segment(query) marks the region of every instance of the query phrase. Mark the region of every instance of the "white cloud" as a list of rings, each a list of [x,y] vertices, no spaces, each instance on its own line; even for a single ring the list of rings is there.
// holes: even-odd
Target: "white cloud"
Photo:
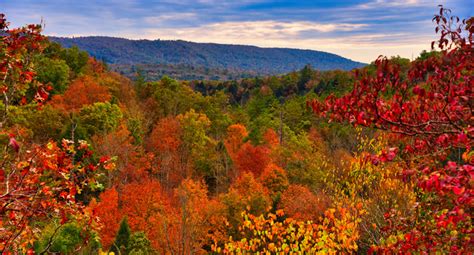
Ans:
[[[355,8],[368,9],[380,8],[401,7],[406,7],[427,6],[431,6],[435,5],[434,1],[420,0],[375,0],[375,1],[362,4],[359,5]]]
[[[435,3],[428,0],[372,0],[360,5],[353,5],[329,9],[307,8],[276,8],[267,10],[247,9],[241,7],[251,3],[266,2],[266,0],[202,0],[198,2],[190,0],[175,1],[169,0],[152,1],[156,4],[144,5],[142,0],[105,0],[95,5],[86,0],[79,1],[72,5],[65,4],[62,0],[52,0],[50,5],[38,3],[33,0],[7,0],[6,11],[15,26],[39,22],[43,16],[46,23],[45,34],[64,36],[78,36],[99,35],[121,37],[133,39],[179,39],[191,41],[254,45],[265,47],[284,47],[320,50],[335,53],[356,60],[367,62],[374,60],[378,55],[399,55],[410,58],[418,55],[421,50],[428,49],[434,36],[431,16],[436,10],[436,4],[448,2],[448,0],[440,0]],[[454,5],[454,0],[450,0],[451,4],[469,12],[470,5],[466,3]]]
[[[188,12],[190,13],[172,13],[154,16],[143,17],[143,21],[148,25],[153,25],[162,24],[166,22],[175,21],[192,20],[197,18],[199,16],[195,13],[194,13]]]
[[[368,26],[364,24],[332,23],[333,24],[310,22],[292,22],[270,21],[246,21],[242,22],[227,22],[213,23],[195,27],[178,28],[150,29],[146,29],[146,37],[152,39],[158,37],[162,38],[185,39],[195,38],[198,39],[216,39],[218,38],[239,39],[243,40],[255,38],[264,38],[273,39],[293,37],[297,36],[301,33],[311,31],[324,33],[333,32],[340,32],[355,31]]]
[[[348,33],[348,35],[311,37],[305,38],[299,35],[304,32],[311,31],[322,33],[337,33],[343,31],[350,32],[365,28],[367,24],[333,24],[309,22],[252,21],[250,22],[225,22],[209,24],[196,27],[151,29],[138,32],[141,34],[123,34],[122,36],[130,38],[174,40],[178,39],[199,42],[207,42],[233,44],[254,45],[264,47],[282,47],[308,49],[326,51],[341,55],[352,59],[364,62],[370,62],[376,59],[380,54],[389,56],[398,55],[409,58],[416,56],[424,49],[428,49],[432,38],[414,36],[408,33],[378,34],[370,34],[356,35]]]

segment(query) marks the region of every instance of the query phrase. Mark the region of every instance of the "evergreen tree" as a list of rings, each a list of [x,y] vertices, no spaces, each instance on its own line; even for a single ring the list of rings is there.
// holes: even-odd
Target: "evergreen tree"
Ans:
[[[152,250],[150,241],[149,241],[144,232],[135,232],[131,237],[129,243],[128,241],[128,246],[127,251],[129,255],[144,255],[153,254],[153,250]]]
[[[131,234],[131,231],[126,217],[124,217],[121,222],[117,235],[113,244],[110,251],[115,253],[116,254],[125,254],[126,249],[127,249]]]
[[[307,64],[300,72],[300,78],[298,82],[298,92],[301,96],[302,95],[306,92],[306,83],[311,80],[312,74],[312,69],[311,65]]]

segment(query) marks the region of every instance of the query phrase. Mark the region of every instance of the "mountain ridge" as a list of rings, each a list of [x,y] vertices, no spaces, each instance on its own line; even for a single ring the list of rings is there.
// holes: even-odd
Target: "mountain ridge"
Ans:
[[[236,72],[251,72],[257,75],[274,75],[299,70],[308,64],[318,70],[331,70],[335,69],[348,70],[361,67],[367,64],[354,61],[335,54],[322,51],[303,49],[281,48],[272,47],[268,48],[250,45],[207,43],[202,43],[179,40],[164,40],[158,39],[154,40],[142,39],[135,40],[117,37],[101,36],[59,37],[50,36],[49,38],[65,47],[71,47],[75,45],[79,48],[86,51],[91,55],[109,64],[118,66],[135,65],[180,65],[204,67],[212,69],[229,70]]]

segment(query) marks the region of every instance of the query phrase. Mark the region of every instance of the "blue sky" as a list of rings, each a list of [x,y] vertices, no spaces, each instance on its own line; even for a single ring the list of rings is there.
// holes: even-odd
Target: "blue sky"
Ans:
[[[415,57],[424,49],[429,49],[431,41],[436,38],[431,18],[437,10],[437,5],[442,4],[452,9],[453,13],[463,18],[474,15],[472,0],[450,0],[438,1],[416,0],[350,0],[346,1],[314,0],[282,0],[278,1],[262,0],[196,0],[54,0],[0,0],[0,12],[5,13],[14,26],[44,21],[46,35],[67,36],[103,35],[136,39],[179,39],[200,42],[209,42],[254,45],[265,47],[284,47],[310,49],[332,52],[359,61],[370,62],[380,55],[398,55],[409,58]]]

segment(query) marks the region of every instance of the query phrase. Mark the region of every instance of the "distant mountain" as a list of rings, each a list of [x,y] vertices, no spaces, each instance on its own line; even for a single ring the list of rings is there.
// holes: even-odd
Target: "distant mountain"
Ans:
[[[51,40],[59,43],[66,48],[75,45],[98,59],[102,60],[123,72],[134,70],[134,66],[146,66],[149,71],[152,66],[159,68],[167,65],[166,71],[171,66],[180,66],[186,69],[194,68],[216,70],[221,70],[217,73],[240,73],[260,75],[271,75],[285,73],[301,69],[309,63],[314,69],[323,70],[330,70],[337,69],[348,70],[361,67],[366,65],[337,55],[320,51],[283,48],[264,48],[252,46],[219,44],[211,43],[197,43],[184,41],[158,40],[132,40],[120,38],[97,36],[67,38],[59,37],[50,37]]]

